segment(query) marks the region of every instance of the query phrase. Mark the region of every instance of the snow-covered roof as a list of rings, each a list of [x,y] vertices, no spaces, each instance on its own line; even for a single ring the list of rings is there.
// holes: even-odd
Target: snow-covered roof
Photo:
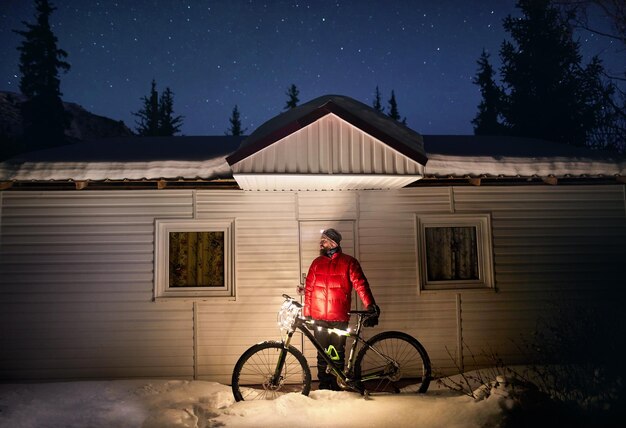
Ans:
[[[210,180],[233,177],[226,158],[237,150],[244,137],[215,136],[211,137],[145,137],[115,138],[75,144],[23,154],[0,163],[0,181],[83,181],[116,180],[197,179]],[[424,173],[426,178],[449,177],[477,177],[614,176],[626,176],[626,159],[609,156],[605,153],[539,140],[510,137],[424,135],[424,143],[428,158]]]
[[[604,152],[536,139],[505,136],[439,135],[424,135],[424,144],[429,159],[424,171],[425,177],[530,177],[537,176],[542,177],[553,176],[557,177],[572,176],[622,176],[626,174],[626,158],[611,155]]]
[[[233,177],[225,157],[237,149],[244,137],[218,136],[208,137],[137,137],[104,139],[68,145],[19,155],[0,164],[0,181],[44,181],[57,180],[90,181],[109,180],[202,179],[207,180]]]

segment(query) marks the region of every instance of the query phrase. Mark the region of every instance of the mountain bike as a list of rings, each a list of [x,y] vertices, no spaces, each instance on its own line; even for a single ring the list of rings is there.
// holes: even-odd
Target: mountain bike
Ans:
[[[350,315],[356,316],[356,328],[344,330],[316,325],[314,320],[302,318],[302,305],[290,296],[283,294],[284,301],[278,313],[278,323],[284,334],[281,341],[267,341],[253,345],[243,353],[235,365],[233,370],[231,386],[236,401],[249,400],[271,400],[285,394],[294,392],[308,395],[311,389],[311,369],[303,353],[291,344],[294,333],[297,329],[308,339],[327,362],[327,370],[335,375],[339,386],[344,390],[358,392],[364,395],[375,393],[399,393],[408,392],[423,393],[427,391],[431,378],[431,366],[427,352],[417,339],[405,333],[397,331],[385,331],[366,340],[361,335],[365,320],[374,314],[368,311],[349,311]],[[340,369],[333,362],[332,356],[328,354],[315,338],[312,329],[320,329],[352,339],[345,367]]]

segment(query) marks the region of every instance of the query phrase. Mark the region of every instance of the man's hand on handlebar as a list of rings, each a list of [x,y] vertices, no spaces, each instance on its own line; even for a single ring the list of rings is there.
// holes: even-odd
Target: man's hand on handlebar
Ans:
[[[374,327],[374,326],[378,325],[378,320],[380,313],[380,309],[377,304],[372,304],[366,308],[367,311],[371,313],[364,321],[363,325],[366,327]]]

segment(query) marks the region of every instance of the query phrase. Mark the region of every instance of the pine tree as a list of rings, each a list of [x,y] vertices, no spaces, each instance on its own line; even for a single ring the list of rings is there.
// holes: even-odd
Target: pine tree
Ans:
[[[597,97],[592,96],[584,89],[590,85],[589,81],[600,70],[596,67],[582,68],[578,42],[573,41],[571,27],[561,18],[557,9],[551,5],[550,0],[518,0],[517,5],[523,15],[520,19],[509,15],[504,21],[504,29],[510,33],[515,43],[504,41],[500,53],[502,61],[502,78],[507,94],[503,111],[507,124],[514,135],[547,139],[579,146],[586,145],[587,136],[598,124],[598,112],[601,106],[597,105]]]
[[[174,94],[168,86],[159,98],[159,95],[156,86],[156,81],[153,79],[151,83],[150,95],[142,97],[143,106],[139,111],[131,113],[139,118],[136,129],[139,135],[144,136],[172,136],[180,131],[183,117],[179,115],[175,117],[173,108],[174,98]]]
[[[472,120],[475,135],[501,135],[507,130],[501,122],[502,110],[502,93],[500,89],[496,84],[494,80],[494,70],[489,60],[489,55],[484,49],[478,62],[479,68],[478,73],[473,82],[480,87],[482,99],[478,107],[478,115]]]
[[[288,110],[297,107],[299,101],[298,94],[299,96],[299,91],[296,86],[295,84],[291,84],[286,93],[288,97],[288,99],[284,108],[284,110]]]
[[[180,131],[180,127],[182,126],[182,115],[174,116],[173,109],[173,100],[174,94],[167,86],[165,90],[162,94],[159,101],[159,135],[164,136],[172,136]]]
[[[56,8],[47,0],[35,0],[36,16],[36,24],[24,23],[26,30],[13,30],[24,38],[22,44],[17,48],[20,53],[20,62],[19,67],[21,74],[19,89],[28,98],[22,105],[22,114],[24,126],[24,132],[23,136],[26,149],[36,149],[61,145],[67,143],[64,132],[69,123],[69,117],[65,111],[61,97],[59,71],[69,72],[70,66],[64,59],[68,57],[65,51],[57,47],[58,40],[50,28],[49,17]]]
[[[394,90],[392,90],[390,99],[388,100],[389,108],[388,106],[388,111],[389,111],[387,115],[391,118],[403,124],[404,125],[406,125],[406,118],[401,119],[401,117],[398,110],[397,103]]]
[[[144,136],[156,136],[160,135],[159,119],[160,115],[159,106],[159,96],[156,87],[156,81],[153,79],[151,83],[150,95],[142,97],[143,107],[137,112],[132,113],[139,118],[136,129],[139,135]]]
[[[384,109],[381,103],[381,96],[378,85],[376,86],[374,102],[373,103],[373,108],[377,110],[378,112],[383,113],[384,113]]]
[[[236,104],[232,110],[232,114],[229,120],[230,124],[230,128],[227,130],[226,135],[239,136],[243,135],[247,129],[242,129],[240,117],[240,113]]]

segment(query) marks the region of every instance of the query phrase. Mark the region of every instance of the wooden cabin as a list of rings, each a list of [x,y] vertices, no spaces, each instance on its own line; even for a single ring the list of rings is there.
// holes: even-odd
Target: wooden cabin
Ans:
[[[412,334],[425,345],[438,375],[489,364],[486,349],[511,363],[524,362],[516,341],[528,336],[557,304],[615,304],[607,310],[623,311],[626,255],[625,160],[550,142],[510,137],[438,136],[421,135],[349,97],[329,95],[318,98],[269,120],[247,137],[213,137],[129,138],[102,140],[24,154],[0,164],[0,378],[6,381],[134,378],[198,379],[229,383],[233,365],[244,350],[256,342],[280,337],[275,317],[284,293],[294,295],[318,250],[319,230],[333,226],[343,234],[342,248],[359,259],[382,312],[379,325],[370,334],[394,328]],[[314,366],[312,345],[299,342]]]

